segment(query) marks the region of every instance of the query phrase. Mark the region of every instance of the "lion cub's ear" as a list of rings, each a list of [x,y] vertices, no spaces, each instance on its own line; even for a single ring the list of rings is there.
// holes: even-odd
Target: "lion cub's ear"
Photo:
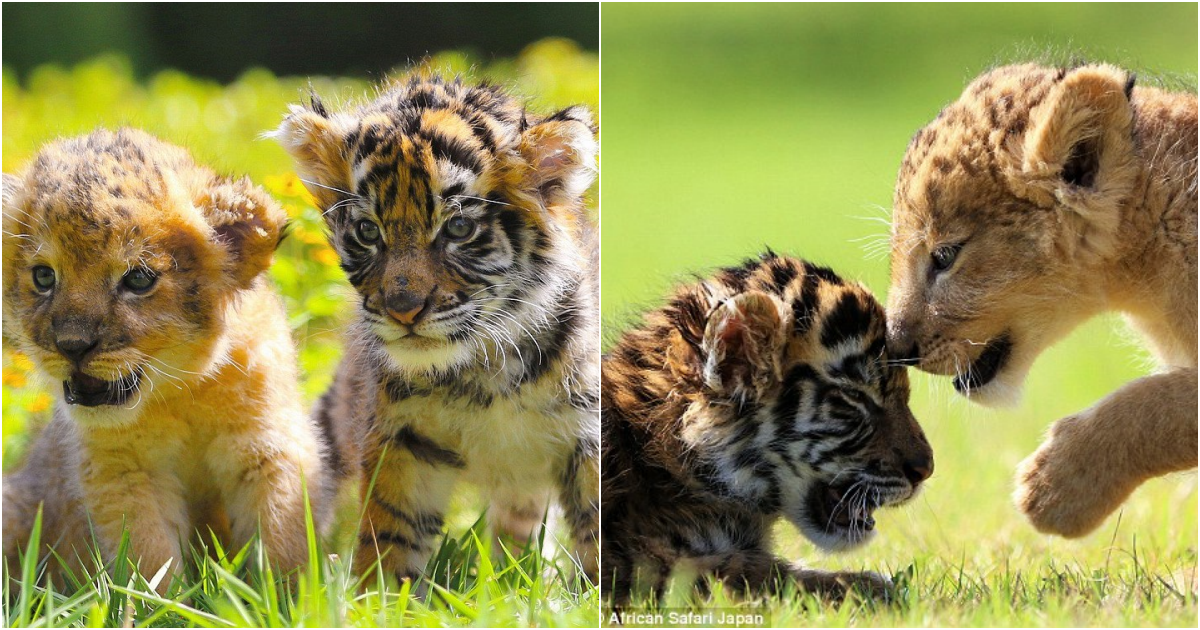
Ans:
[[[221,182],[203,191],[202,197],[194,201],[213,230],[213,238],[226,254],[224,266],[235,286],[242,289],[250,287],[256,277],[268,268],[286,227],[287,215],[277,202],[247,178]]]
[[[23,191],[23,182],[17,176],[7,173],[2,173],[2,196],[3,208],[6,210],[13,207],[16,203],[16,201]]]
[[[591,113],[583,106],[574,106],[559,112],[532,126],[523,133],[520,142],[520,153],[529,166],[523,182],[526,189],[535,190],[547,207],[575,203],[593,182],[597,173],[596,158],[598,149]]]
[[[6,235],[19,233],[17,229],[9,224],[17,222],[17,204],[24,191],[24,183],[19,177],[6,173],[2,173],[2,202],[4,231]]]
[[[1132,134],[1133,110],[1130,100],[1134,78],[1124,71],[1108,65],[1090,65],[1069,71],[1049,92],[1044,101],[1031,111],[1018,184],[1029,198],[1043,205],[1056,205],[1076,215],[1073,228],[1085,230],[1080,236],[1102,247],[1115,236],[1120,206],[1127,198],[1135,183],[1137,172]]]
[[[780,300],[758,291],[750,291],[738,295],[722,303],[709,315],[702,344],[704,382],[711,390],[728,395],[741,394],[752,395],[765,389],[772,383],[780,380],[782,350],[786,339],[788,312]]]
[[[351,179],[349,162],[345,153],[348,135],[354,126],[351,118],[343,114],[330,114],[314,92],[308,105],[291,105],[289,113],[276,130],[267,134],[281,144],[295,160],[297,171],[311,194],[316,198],[322,208],[327,208],[341,199],[341,194],[331,189],[349,190]]]

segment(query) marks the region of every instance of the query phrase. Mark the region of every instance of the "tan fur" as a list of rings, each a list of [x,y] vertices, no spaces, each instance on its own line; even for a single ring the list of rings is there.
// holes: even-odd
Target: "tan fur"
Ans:
[[[110,382],[141,373],[137,389],[123,404],[69,405],[61,395],[51,424],[35,445],[23,469],[4,478],[4,557],[11,565],[26,545],[39,503],[45,503],[43,541],[76,568],[87,561],[93,531],[102,557],[111,558],[126,526],[142,573],[148,577],[169,561],[173,574],[185,558],[186,540],[212,526],[228,549],[241,547],[259,530],[270,558],[286,571],[307,561],[303,493],[306,482],[319,528],[331,520],[319,440],[300,403],[293,344],[282,305],[264,276],[287,218],[279,206],[248,180],[230,180],[194,163],[186,153],[137,130],[122,129],[49,144],[22,174],[4,180],[4,334],[31,358],[55,391],[81,373]],[[127,271],[140,267],[155,273],[156,281],[146,294],[131,294],[122,283]],[[95,339],[97,346],[75,362],[60,351],[65,337]],[[51,266],[58,280],[52,290],[42,292],[32,283],[32,267]]]
[[[977,78],[958,99],[913,138],[900,170],[894,199],[889,345],[894,354],[910,355],[922,370],[957,375],[956,388],[983,404],[1015,399],[1035,356],[1085,320],[1105,310],[1121,310],[1144,336],[1163,365],[1162,373],[1133,381],[1092,407],[1055,424],[1045,444],[1020,466],[1015,500],[1039,530],[1074,537],[1093,531],[1144,479],[1196,467],[1197,439],[1197,222],[1197,96],[1193,93],[1172,93],[1152,87],[1135,87],[1131,74],[1109,65],[1090,65],[1068,69],[1024,65],[999,68]],[[931,257],[944,248],[961,247],[951,265],[939,273]]]

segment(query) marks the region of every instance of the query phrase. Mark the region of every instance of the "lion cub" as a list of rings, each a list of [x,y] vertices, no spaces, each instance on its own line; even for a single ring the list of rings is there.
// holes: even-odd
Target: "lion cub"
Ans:
[[[803,568],[770,553],[771,526],[782,517],[820,547],[837,551],[863,544],[873,536],[875,509],[908,501],[933,471],[932,449],[908,407],[909,386],[905,369],[891,364],[886,353],[884,309],[866,289],[805,261],[768,253],[739,267],[726,268],[705,281],[678,289],[665,307],[647,314],[643,325],[625,333],[602,363],[602,587],[618,607],[628,602],[637,582],[648,582],[661,594],[668,576],[677,568],[713,575],[737,588],[776,590],[791,578],[801,589],[834,594],[853,584],[877,594],[886,593],[887,579],[874,573],[828,572]]]
[[[1038,354],[1092,315],[1111,309],[1123,311],[1148,340],[1164,366],[1163,372],[1131,382],[1090,408],[1055,424],[1047,441],[1020,468],[1016,500],[1039,530],[1074,537],[1091,532],[1145,479],[1197,466],[1197,95],[1136,86],[1132,74],[1108,65],[1087,65],[1068,69],[1020,65],[995,69],[976,79],[961,96],[913,138],[900,169],[894,200],[889,345],[893,353],[932,373],[956,375],[955,388],[983,404],[1014,397]]]
[[[42,375],[61,386],[52,422],[34,446],[23,469],[3,478],[4,557],[11,564],[27,543],[39,503],[45,503],[42,540],[75,567],[86,560],[93,530],[102,556],[111,558],[127,526],[133,553],[144,575],[152,575],[168,562],[178,571],[189,537],[210,527],[238,547],[259,531],[270,558],[287,571],[306,561],[304,490],[306,483],[318,524],[329,521],[320,439],[300,403],[292,339],[280,301],[264,276],[287,220],[280,206],[247,179],[231,180],[195,164],[186,152],[134,129],[104,131],[47,145],[20,176],[3,175],[3,313],[5,338],[32,359]]]

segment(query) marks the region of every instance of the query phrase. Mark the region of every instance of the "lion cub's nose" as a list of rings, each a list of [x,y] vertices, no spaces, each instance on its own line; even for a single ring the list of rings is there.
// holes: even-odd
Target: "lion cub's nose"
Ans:
[[[55,344],[60,353],[69,360],[77,364],[81,363],[84,358],[93,350],[98,346],[98,340],[91,338],[83,338],[73,337],[64,339],[56,339]]]
[[[388,297],[385,307],[390,317],[402,324],[410,326],[415,325],[428,314],[433,297],[432,291],[426,297],[409,291],[402,291]]]

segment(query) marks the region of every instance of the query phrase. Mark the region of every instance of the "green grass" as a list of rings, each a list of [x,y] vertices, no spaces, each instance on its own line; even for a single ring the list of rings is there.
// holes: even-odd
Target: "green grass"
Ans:
[[[825,263],[887,295],[886,225],[896,171],[910,136],[960,93],[968,79],[994,63],[1031,57],[1080,55],[1132,66],[1146,80],[1194,77],[1198,65],[1195,5],[606,5],[602,14],[604,119],[603,310],[608,341],[643,309],[655,305],[673,282],[770,248]],[[865,569],[908,575],[899,606],[827,605],[790,597],[743,604],[770,613],[770,624],[830,626],[1196,626],[1197,496],[1194,472],[1150,481],[1095,533],[1076,541],[1039,535],[1011,503],[1014,467],[1035,449],[1052,421],[1082,410],[1124,383],[1154,370],[1148,355],[1117,316],[1093,320],[1038,359],[1019,407],[1000,411],[971,405],[954,394],[948,381],[914,373],[912,406],[935,450],[936,470],[922,494],[907,507],[877,513],[879,538],[869,546],[844,554],[824,556],[788,525],[777,527],[777,551],[827,569]]]
[[[361,589],[348,569],[355,514],[339,515],[350,528],[314,557],[304,574],[289,584],[263,572],[259,547],[197,554],[165,600],[148,587],[154,576],[139,576],[122,556],[112,560],[61,593],[47,589],[33,558],[4,571],[3,621],[10,626],[79,626],[132,624],[150,626],[457,626],[462,625],[595,626],[598,591],[577,581],[566,557],[552,553],[560,546],[546,541],[547,562],[540,551],[499,553],[517,558],[493,563],[488,539],[479,532],[483,502],[466,490],[455,497],[448,515],[448,532],[429,569],[439,586],[427,585],[422,596],[371,580]],[[139,81],[126,60],[109,55],[69,68],[48,66],[37,69],[21,83],[7,70],[3,76],[3,165],[6,172],[22,169],[42,144],[57,137],[85,133],[98,126],[134,125],[189,149],[198,161],[228,173],[245,173],[279,199],[291,216],[291,229],[271,269],[272,279],[283,295],[300,353],[304,391],[310,403],[327,387],[341,354],[340,332],[352,313],[352,292],[325,241],[323,224],[282,148],[259,135],[277,126],[289,104],[304,98],[310,83],[332,107],[370,94],[371,82],[355,77],[277,77],[265,69],[250,69],[231,84],[223,85],[168,70]],[[582,103],[598,109],[598,58],[567,41],[552,39],[532,44],[516,58],[492,60],[484,64],[455,52],[438,53],[428,60],[432,68],[507,85],[537,112]],[[55,384],[42,382],[28,358],[7,348],[3,352],[3,469],[18,467],[32,437],[48,421]]]
[[[194,549],[182,575],[170,581],[163,596],[156,589],[166,579],[163,571],[150,576],[140,574],[129,556],[129,539],[126,535],[114,558],[106,562],[93,555],[84,574],[70,574],[62,593],[40,575],[59,558],[23,554],[18,567],[3,567],[3,619],[7,627],[234,627],[441,627],[461,625],[500,626],[595,626],[599,595],[565,555],[557,554],[544,529],[528,550],[512,550],[489,537],[482,517],[456,537],[448,534],[426,567],[427,578],[398,584],[378,571],[361,578],[351,573],[352,558],[326,553],[314,532],[310,513],[306,520],[310,561],[296,575],[278,576],[257,540],[238,550],[224,550],[216,539]],[[41,518],[39,513],[28,551],[38,547]]]

